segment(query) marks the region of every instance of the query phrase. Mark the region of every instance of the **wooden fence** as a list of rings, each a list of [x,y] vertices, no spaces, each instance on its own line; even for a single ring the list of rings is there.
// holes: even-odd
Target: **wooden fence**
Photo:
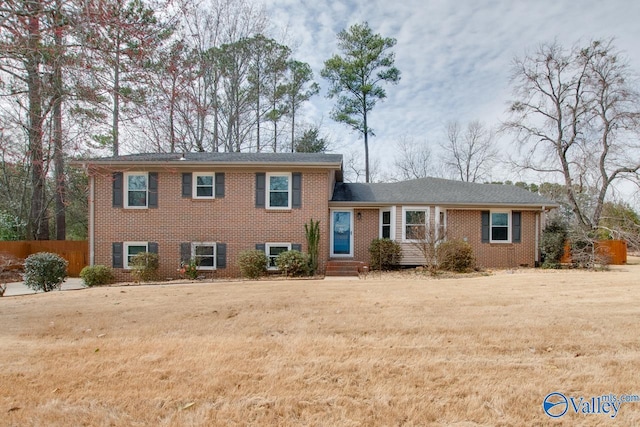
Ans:
[[[24,259],[32,254],[40,252],[50,252],[58,254],[63,258],[68,261],[68,275],[72,277],[78,277],[81,270],[87,265],[89,260],[88,251],[88,241],[52,241],[0,241],[0,254],[4,253],[9,254],[17,258]]]
[[[596,252],[600,255],[606,256],[608,258],[611,265],[622,265],[627,263],[627,245],[625,241],[621,240],[602,240],[595,243]],[[561,263],[571,263],[571,247],[569,242],[565,242],[564,253],[563,257],[561,259]]]

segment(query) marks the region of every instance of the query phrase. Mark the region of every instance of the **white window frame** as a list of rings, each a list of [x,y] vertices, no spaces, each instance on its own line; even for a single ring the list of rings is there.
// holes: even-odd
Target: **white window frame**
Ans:
[[[125,172],[124,175],[124,202],[125,208],[130,209],[148,209],[149,205],[149,176],[148,172]],[[145,190],[146,194],[145,200],[146,204],[143,206],[133,206],[129,205],[129,176],[145,176],[146,186]],[[133,191],[142,191],[140,190],[130,190]]]
[[[441,241],[446,240],[447,228],[447,210],[438,206],[435,209],[435,215],[436,239],[437,242]]]
[[[406,232],[407,223],[406,222],[406,213],[410,211],[416,211],[425,212],[425,232],[427,232],[430,225],[430,207],[420,206],[403,206],[402,211],[402,238],[404,242],[408,242],[412,243],[416,242],[420,242],[420,240],[412,239],[407,239]]]
[[[192,177],[192,198],[197,199],[206,200],[215,199],[215,195],[216,181],[214,172],[193,172]],[[198,187],[197,182],[198,177],[212,177],[212,196],[198,196],[197,191]]]
[[[191,242],[191,259],[196,260],[197,262],[196,248],[200,246],[213,247],[213,266],[202,266],[198,265],[197,268],[199,270],[205,270],[212,271],[217,269],[217,242]]]
[[[267,242],[269,243],[265,243],[265,254],[267,258],[267,269],[271,271],[275,271],[280,270],[275,266],[270,266],[270,248],[275,247],[285,247],[289,248],[286,250],[291,250],[291,243],[279,242]]]
[[[292,173],[288,172],[272,172],[266,173],[265,194],[265,203],[266,209],[279,210],[288,210],[292,209]],[[287,177],[288,185],[288,201],[287,206],[271,206],[270,193],[271,195],[270,178],[273,177]]]
[[[129,248],[135,246],[143,246],[146,248],[144,252],[148,252],[148,242],[123,242],[123,268],[126,269],[132,269],[129,265]]]
[[[383,238],[383,212],[390,212],[390,225],[389,223],[390,231],[390,235],[388,239],[395,240],[395,220],[396,215],[395,210],[396,212],[395,206],[387,208],[381,208],[379,216],[379,238]]]
[[[512,210],[491,210],[489,218],[489,235],[490,243],[506,243],[504,244],[512,243]],[[507,214],[507,240],[494,240],[493,237],[493,231],[492,233],[494,227],[493,222],[493,214]],[[503,226],[496,226],[501,228],[505,226]]]

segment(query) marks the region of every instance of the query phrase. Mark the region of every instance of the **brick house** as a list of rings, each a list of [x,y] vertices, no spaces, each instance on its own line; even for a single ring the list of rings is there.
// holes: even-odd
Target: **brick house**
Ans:
[[[329,260],[352,260],[368,262],[368,246],[375,237],[389,237],[402,243],[405,255],[403,264],[418,265],[424,262],[411,244],[412,234],[427,226],[445,230],[448,238],[463,238],[471,244],[481,265],[491,267],[534,265],[538,260],[538,241],[546,210],[554,205],[537,195],[513,186],[465,183],[432,178],[387,184],[350,184],[342,182],[342,156],[336,154],[266,153],[189,153],[182,154],[140,154],[94,159],[81,162],[89,176],[89,242],[90,264],[112,265],[121,281],[129,278],[129,259],[138,252],[145,251],[159,253],[161,278],[175,278],[181,261],[197,257],[202,271],[214,277],[239,277],[240,273],[237,263],[239,253],[248,249],[265,250],[272,270],[278,253],[291,249],[306,251],[304,224],[311,219],[320,220],[319,272],[323,274]]]

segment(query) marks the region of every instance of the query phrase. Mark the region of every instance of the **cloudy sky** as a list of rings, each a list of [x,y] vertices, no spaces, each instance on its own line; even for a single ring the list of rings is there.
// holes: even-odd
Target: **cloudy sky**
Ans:
[[[314,98],[306,113],[310,121],[321,122],[333,141],[337,152],[346,152],[349,147],[363,153],[361,137],[328,117],[334,101],[325,97],[328,84],[319,76],[324,61],[337,52],[336,33],[353,24],[368,21],[374,32],[396,39],[396,65],[402,73],[400,84],[387,87],[387,99],[375,107],[370,120],[376,134],[371,143],[372,157],[377,158],[381,169],[390,168],[393,162],[393,147],[403,135],[428,143],[435,151],[439,142],[443,140],[446,123],[452,119],[464,123],[477,119],[492,127],[505,118],[506,107],[511,95],[509,83],[510,68],[513,58],[535,50],[539,44],[556,40],[568,47],[580,40],[615,37],[615,46],[626,54],[635,71],[640,72],[640,1],[635,0],[377,0],[326,1],[318,0],[265,0],[266,9],[273,23],[287,30],[291,46],[295,46],[295,57],[311,64],[317,80],[323,88],[321,95]],[[496,176],[495,179],[517,178],[513,176]],[[507,147],[509,141],[500,141]]]

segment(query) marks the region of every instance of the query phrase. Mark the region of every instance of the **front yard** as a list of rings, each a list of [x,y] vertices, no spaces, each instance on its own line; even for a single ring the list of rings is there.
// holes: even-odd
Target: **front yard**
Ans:
[[[542,402],[552,392],[583,399],[612,394],[640,395],[640,343],[637,328],[640,311],[640,262],[630,257],[631,265],[614,267],[610,272],[521,270],[496,272],[487,276],[434,280],[371,274],[364,281],[320,280],[201,283],[179,285],[111,287],[0,298],[0,425],[372,425],[563,425],[640,425],[640,402],[622,404],[612,421],[611,413],[587,414],[570,411],[555,421],[543,412]]]

